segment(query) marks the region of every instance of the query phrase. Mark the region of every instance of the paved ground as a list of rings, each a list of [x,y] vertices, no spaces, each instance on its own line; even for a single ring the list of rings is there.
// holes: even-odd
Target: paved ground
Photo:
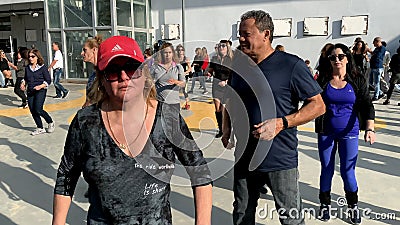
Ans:
[[[55,100],[49,97],[46,100],[46,108],[56,122],[56,129],[54,133],[41,135],[33,137],[29,134],[35,127],[28,110],[16,108],[20,103],[10,88],[0,90],[0,225],[14,225],[51,224],[52,194],[56,171],[61,155],[69,123],[76,112],[84,101],[84,85],[66,84],[71,91],[70,97],[64,100]],[[360,190],[360,206],[367,214],[374,218],[391,217],[395,215],[398,219],[363,219],[363,224],[400,224],[400,197],[399,193],[400,185],[400,138],[400,106],[394,105],[400,93],[395,93],[392,105],[386,106],[381,105],[382,101],[376,105],[378,142],[371,146],[360,141],[361,145],[357,167],[357,174]],[[213,190],[213,224],[222,225],[231,224],[231,216],[233,196],[232,191],[232,174],[230,170],[232,166],[232,151],[223,149],[219,139],[213,140],[215,124],[213,108],[209,96],[202,96],[196,89],[190,110],[182,112],[186,120],[209,162],[216,180]],[[319,161],[316,146],[316,136],[312,130],[314,124],[310,123],[299,128],[300,186],[305,208],[312,212],[307,214],[307,224],[323,224],[313,216],[312,210],[316,210],[318,206]],[[191,188],[174,185],[171,195],[171,200],[174,224],[179,225],[193,224],[193,203]],[[85,224],[86,211],[88,207],[87,199],[82,196],[87,187],[82,179],[78,185],[68,219],[69,224]],[[259,215],[257,220],[258,224],[279,224],[276,212],[272,212],[274,206],[271,194],[265,194],[259,202]],[[338,212],[346,210],[336,204],[337,199],[340,204],[344,195],[338,165],[336,168],[332,190],[333,207],[338,208]],[[348,224],[347,220],[343,217],[331,220],[329,224]],[[172,181],[176,183],[185,182],[183,175],[178,172]],[[47,95],[52,97],[55,92],[52,86]]]

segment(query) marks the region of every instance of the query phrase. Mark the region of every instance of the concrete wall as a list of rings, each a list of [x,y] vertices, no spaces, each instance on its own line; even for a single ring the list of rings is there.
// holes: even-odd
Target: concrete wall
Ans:
[[[322,0],[317,1],[313,0],[217,0],[185,0],[185,23],[184,27],[186,47],[188,56],[193,57],[194,47],[206,46],[212,53],[215,43],[222,39],[232,38],[235,47],[239,44],[236,35],[236,24],[242,14],[248,10],[259,9],[269,12],[274,19],[285,18],[292,18],[292,37],[278,37],[274,39],[273,46],[279,44],[284,45],[287,52],[294,53],[305,59],[310,59],[313,66],[317,62],[320,50],[324,44],[330,42],[351,45],[355,38],[359,36],[371,46],[374,36],[381,36],[388,44],[388,48],[393,55],[399,45],[400,33],[398,22],[400,7],[399,0],[338,0],[334,1]],[[160,24],[180,23],[182,30],[182,19],[181,12],[182,0],[171,0],[165,1],[151,0],[153,26],[155,30],[155,40],[160,39]],[[341,20],[342,16],[354,16],[357,15],[369,15],[368,35],[340,36]],[[328,36],[303,36],[303,23],[304,17],[323,17],[329,15]],[[182,42],[182,34],[180,39],[171,43],[175,44]]]

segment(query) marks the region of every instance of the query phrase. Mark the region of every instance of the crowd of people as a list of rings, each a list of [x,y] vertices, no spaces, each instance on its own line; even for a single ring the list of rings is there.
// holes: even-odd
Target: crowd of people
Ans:
[[[180,44],[175,47],[169,42],[159,41],[153,47],[142,52],[136,40],[122,36],[114,36],[104,40],[99,36],[86,40],[82,49],[83,61],[95,65],[95,70],[89,77],[86,89],[86,100],[75,116],[69,128],[64,151],[58,171],[54,192],[53,225],[65,224],[68,212],[78,179],[82,172],[89,186],[87,195],[89,199],[88,224],[172,224],[171,211],[169,203],[170,181],[173,171],[168,164],[175,164],[176,157],[186,169],[191,179],[195,201],[196,224],[210,224],[212,201],[212,183],[211,174],[201,151],[194,140],[179,110],[190,110],[190,98],[198,80],[203,94],[208,94],[206,79],[212,77],[212,95],[218,129],[215,134],[227,149],[230,143],[235,143],[235,160],[233,186],[234,198],[232,219],[235,225],[255,224],[257,202],[263,189],[267,188],[272,192],[281,224],[304,224],[304,217],[293,218],[289,213],[293,208],[302,213],[301,194],[299,188],[298,150],[297,127],[315,119],[315,131],[318,135],[318,149],[321,167],[319,189],[320,210],[319,217],[323,222],[330,219],[332,177],[334,173],[336,151],[340,157],[340,168],[350,221],[354,224],[361,224],[361,216],[358,206],[359,189],[355,174],[358,152],[359,132],[364,131],[364,140],[372,145],[376,139],[374,126],[375,112],[373,103],[387,95],[384,105],[390,104],[390,99],[396,84],[400,83],[400,47],[392,58],[385,49],[386,44],[379,36],[373,39],[374,50],[359,37],[351,47],[341,43],[327,43],[321,50],[315,77],[309,60],[303,60],[295,55],[287,53],[282,45],[272,46],[274,26],[269,14],[261,10],[253,10],[242,14],[239,29],[239,47],[233,48],[231,40],[223,39],[215,45],[215,55],[210,57],[205,47],[197,47],[192,61],[186,55],[184,46]],[[15,94],[22,99],[21,108],[29,108],[37,128],[30,134],[35,135],[54,132],[55,122],[43,108],[48,87],[53,82],[57,92],[54,98],[66,98],[70,92],[59,82],[63,72],[63,58],[59,43],[55,42],[51,46],[55,53],[53,62],[47,67],[39,50],[19,48],[14,66],[1,50],[1,87],[13,86]],[[16,70],[16,82],[12,78],[10,69]],[[146,169],[147,164],[156,165],[155,169]],[[181,91],[186,102],[181,107]],[[43,126],[42,117],[47,122],[47,128]],[[53,81],[49,73],[52,69],[54,77]],[[372,98],[369,90],[375,91]]]

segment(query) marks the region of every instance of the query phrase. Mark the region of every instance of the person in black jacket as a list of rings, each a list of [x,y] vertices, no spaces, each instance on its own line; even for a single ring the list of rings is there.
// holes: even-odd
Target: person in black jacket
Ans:
[[[392,74],[391,78],[389,82],[390,84],[389,89],[387,93],[387,98],[385,102],[383,102],[383,105],[387,105],[390,104],[390,99],[392,95],[395,85],[400,83],[400,46],[397,50],[397,54],[394,54],[391,59],[389,66],[392,73]],[[398,104],[400,107],[400,102]]]
[[[29,65],[25,69],[25,75],[24,79],[21,83],[20,87],[22,91],[27,90],[28,105],[33,118],[37,127],[31,134],[32,136],[42,134],[47,132],[52,133],[55,128],[55,124],[53,120],[47,112],[43,108],[44,103],[46,97],[47,89],[51,82],[51,78],[47,68],[44,64],[44,60],[39,50],[35,49],[31,49],[28,53],[29,61]],[[44,129],[41,117],[43,117],[48,124],[47,129]]]
[[[364,140],[373,144],[375,140],[374,121],[375,114],[374,107],[371,101],[366,80],[356,69],[352,55],[348,47],[342,44],[335,44],[329,48],[327,52],[330,65],[328,68],[323,68],[324,73],[320,74],[317,80],[323,91],[322,96],[326,106],[326,113],[315,120],[316,130],[318,134],[318,147],[321,164],[320,187],[319,199],[321,204],[320,209],[320,220],[330,220],[330,194],[335,165],[335,155],[338,150],[340,159],[340,169],[349,210],[351,222],[357,224],[361,222],[361,217],[357,206],[358,200],[358,188],[355,173],[355,169],[358,153],[358,142],[359,130],[365,130]]]

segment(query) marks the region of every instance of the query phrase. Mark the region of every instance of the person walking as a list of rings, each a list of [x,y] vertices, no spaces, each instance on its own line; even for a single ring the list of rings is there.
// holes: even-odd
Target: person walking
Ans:
[[[161,46],[160,53],[156,59],[154,65],[151,67],[150,72],[154,80],[157,92],[157,96],[158,100],[171,105],[176,111],[178,116],[180,112],[180,104],[179,89],[185,87],[185,79],[184,70],[182,66],[177,62],[178,60],[176,56],[175,50],[172,44],[167,42]]]
[[[16,71],[16,81],[14,89],[14,93],[19,97],[21,98],[22,102],[22,104],[18,107],[21,108],[27,108],[28,106],[27,101],[27,97],[24,90],[23,92],[21,89],[21,84],[25,76],[25,69],[26,67],[29,63],[27,59],[28,50],[26,49],[22,49],[24,50],[19,49],[17,53],[17,59],[16,66],[12,64],[9,65]]]
[[[384,72],[383,61],[385,55],[386,49],[382,44],[382,40],[381,37],[375,37],[373,41],[374,46],[375,48],[374,50],[368,49],[368,52],[372,53],[372,55],[370,61],[371,75],[370,82],[372,78],[372,82],[375,87],[374,96],[372,100],[373,101],[377,101],[385,96],[380,87],[380,80],[383,75]]]
[[[399,47],[396,52],[397,53],[393,55],[390,61],[389,68],[390,66],[390,71],[392,74],[392,75],[389,82],[389,89],[387,93],[387,98],[383,103],[383,105],[387,105],[390,104],[390,99],[392,95],[396,84],[400,84],[400,47]],[[400,107],[400,102],[398,104]]]
[[[84,45],[82,49],[81,56],[83,57],[83,61],[86,62],[91,63],[95,66],[97,66],[97,60],[98,48],[102,41],[102,37],[103,36],[99,35],[87,40]],[[85,107],[91,104],[91,102],[88,96],[88,92],[89,93],[94,80],[96,76],[96,72],[94,71],[92,72],[88,78],[87,84],[86,87],[86,99],[84,105],[81,107]]]
[[[279,212],[279,219],[282,224],[304,224],[304,218],[300,216],[295,218],[288,213],[294,210],[302,212],[298,175],[297,126],[307,123],[325,112],[325,107],[320,94],[322,90],[313,78],[303,60],[296,56],[280,51],[275,51],[272,45],[274,27],[272,19],[269,14],[261,10],[255,10],[244,13],[241,17],[239,32],[240,49],[246,57],[235,55],[233,63],[233,72],[230,84],[235,94],[231,94],[226,107],[235,107],[243,104],[245,116],[241,114],[236,110],[226,110],[231,117],[232,125],[237,140],[235,150],[233,224],[238,225],[244,225],[255,224],[255,218],[257,203],[260,196],[260,188],[267,184],[273,195],[277,212]],[[225,129],[221,140],[225,147],[229,142],[230,132],[224,132],[231,129]],[[298,108],[300,100],[306,102],[299,110]]]
[[[60,45],[58,42],[54,42],[53,41],[52,46],[53,51],[55,51],[54,56],[54,58],[48,69],[50,71],[52,68],[53,70],[54,81],[53,82],[56,90],[56,94],[53,98],[59,99],[68,97],[69,92],[60,82],[61,77],[63,74],[63,58],[62,53],[60,49]]]
[[[196,224],[211,225],[212,183],[210,171],[200,149],[196,144],[183,118],[179,116],[176,121],[171,105],[157,101],[154,83],[139,46],[135,40],[124,36],[113,36],[100,43],[96,76],[90,96],[95,103],[78,111],[69,128],[62,157],[57,174],[54,190],[53,213],[53,225],[65,224],[71,202],[81,173],[89,185],[89,209],[87,215],[87,224],[106,225],[117,224],[172,225],[172,217],[169,199],[171,191],[170,183],[175,166],[176,158],[185,167],[190,179],[193,190]],[[168,135],[179,136],[173,144]],[[170,134],[170,130],[181,131]],[[119,51],[112,51],[117,45]]]
[[[185,98],[185,104],[182,108],[182,109],[189,110],[190,108],[189,101],[189,97],[187,92],[188,80],[192,73],[191,70],[192,70],[191,67],[190,59],[185,55],[185,48],[182,46],[184,45],[179,44],[176,48],[176,52],[178,59],[179,63],[180,63],[184,70],[185,78],[185,86],[181,88]]]
[[[35,49],[31,49],[28,53],[29,61],[29,65],[25,69],[25,75],[24,79],[21,83],[21,91],[27,91],[28,105],[33,118],[37,127],[31,134],[33,136],[45,133],[50,133],[54,132],[55,128],[55,124],[53,120],[49,114],[42,108],[44,104],[48,87],[51,82],[51,78],[47,68],[44,64],[44,60],[39,50]],[[46,129],[42,128],[44,127],[41,118],[42,116],[48,124]]]
[[[200,87],[203,88],[203,94],[208,94],[208,92],[206,86],[204,72],[202,69],[203,64],[204,62],[202,49],[200,48],[196,48],[195,51],[195,57],[194,57],[192,65],[194,70],[194,75],[192,78],[192,82],[191,89],[187,92],[189,93],[193,93],[194,88],[196,79],[198,79],[200,83]]]
[[[332,46],[328,51],[328,58],[332,64],[324,71],[330,71],[322,74],[318,77],[317,81],[323,90],[322,96],[326,106],[326,113],[315,120],[315,130],[318,134],[318,148],[321,165],[320,186],[319,198],[321,203],[320,208],[320,219],[326,221],[330,219],[331,192],[332,180],[335,168],[335,159],[336,151],[338,151],[340,158],[340,170],[344,185],[348,207],[350,221],[354,224],[359,224],[361,221],[361,215],[358,208],[358,187],[355,175],[355,170],[358,154],[358,142],[359,130],[365,130],[364,140],[372,145],[375,141],[374,120],[375,116],[374,107],[370,99],[367,81],[364,77],[357,69],[350,50],[346,45],[340,43]]]
[[[5,79],[4,80],[4,87],[8,87],[9,86],[14,87],[14,84],[11,71],[10,69],[10,65],[12,65],[11,61],[10,63],[4,51],[2,50],[0,50],[0,70],[2,73]]]
[[[218,131],[215,137],[218,138],[222,137],[223,132],[222,129],[223,113],[226,95],[227,84],[231,77],[232,69],[233,52],[231,46],[231,41],[227,40],[221,40],[218,46],[218,50],[217,55],[212,58],[207,73],[209,76],[213,76],[212,91],[212,95],[215,108],[215,114],[217,122],[218,127]]]

